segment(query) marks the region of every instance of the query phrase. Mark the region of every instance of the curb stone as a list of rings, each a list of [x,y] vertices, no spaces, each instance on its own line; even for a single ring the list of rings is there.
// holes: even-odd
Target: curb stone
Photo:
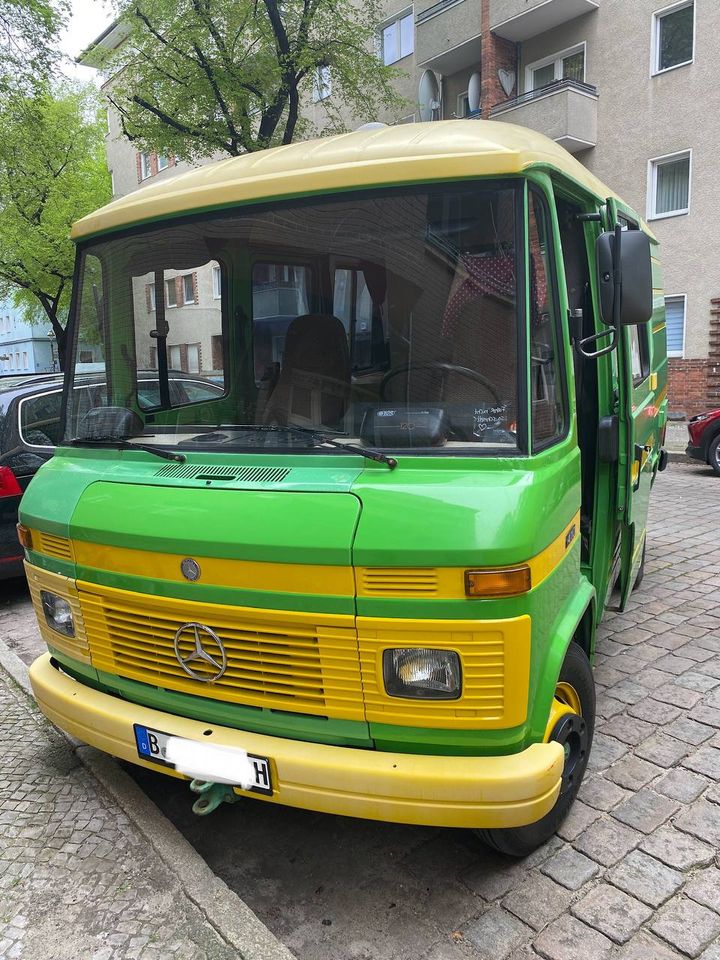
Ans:
[[[129,776],[111,757],[60,731],[71,744],[76,756],[147,841],[155,852],[176,877],[186,896],[204,915],[208,922],[229,945],[236,950],[241,960],[296,960],[295,955],[281,943],[243,901],[222,880],[215,876],[202,858]],[[27,666],[0,638],[0,666],[34,703]]]

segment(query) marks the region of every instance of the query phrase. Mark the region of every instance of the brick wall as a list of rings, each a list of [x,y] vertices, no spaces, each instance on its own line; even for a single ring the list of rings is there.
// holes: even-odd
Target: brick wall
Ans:
[[[481,17],[482,30],[481,35],[481,116],[487,119],[492,108],[498,104],[516,96],[518,92],[518,48],[516,43],[497,36],[490,31],[490,0],[482,0]],[[516,80],[514,89],[509,98],[501,86],[498,74],[499,69],[514,71]]]
[[[668,358],[668,389],[669,413],[684,413],[687,418],[707,410],[713,404],[709,404],[709,377],[715,365],[711,359],[692,359]]]

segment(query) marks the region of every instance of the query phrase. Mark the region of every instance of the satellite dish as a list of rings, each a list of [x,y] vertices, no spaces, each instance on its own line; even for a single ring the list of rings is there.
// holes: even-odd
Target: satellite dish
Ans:
[[[439,119],[440,115],[441,101],[440,90],[437,78],[434,72],[430,70],[425,70],[420,80],[418,91],[419,112],[421,121],[430,121]]]
[[[480,73],[476,71],[469,78],[467,95],[468,99],[468,111],[473,114],[480,109],[481,91],[481,77]]]
[[[386,123],[378,121],[371,121],[363,124],[357,127],[355,131],[364,131],[384,128],[388,126]]]

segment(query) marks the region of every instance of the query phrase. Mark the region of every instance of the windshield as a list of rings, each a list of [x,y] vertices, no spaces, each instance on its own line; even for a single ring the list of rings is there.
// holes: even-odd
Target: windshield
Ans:
[[[380,450],[501,454],[518,452],[520,406],[518,402],[517,233],[518,187],[478,184],[406,188],[266,205],[137,231],[87,245],[82,254],[75,310],[65,441],[119,439],[191,449],[313,449],[321,443],[313,433]]]

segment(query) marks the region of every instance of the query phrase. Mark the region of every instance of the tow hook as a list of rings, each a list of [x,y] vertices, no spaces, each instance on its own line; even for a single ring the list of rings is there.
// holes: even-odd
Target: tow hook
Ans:
[[[240,799],[229,785],[193,779],[190,784],[190,790],[199,795],[198,799],[193,803],[192,810],[196,815],[203,816],[211,813],[224,802],[232,803]]]

